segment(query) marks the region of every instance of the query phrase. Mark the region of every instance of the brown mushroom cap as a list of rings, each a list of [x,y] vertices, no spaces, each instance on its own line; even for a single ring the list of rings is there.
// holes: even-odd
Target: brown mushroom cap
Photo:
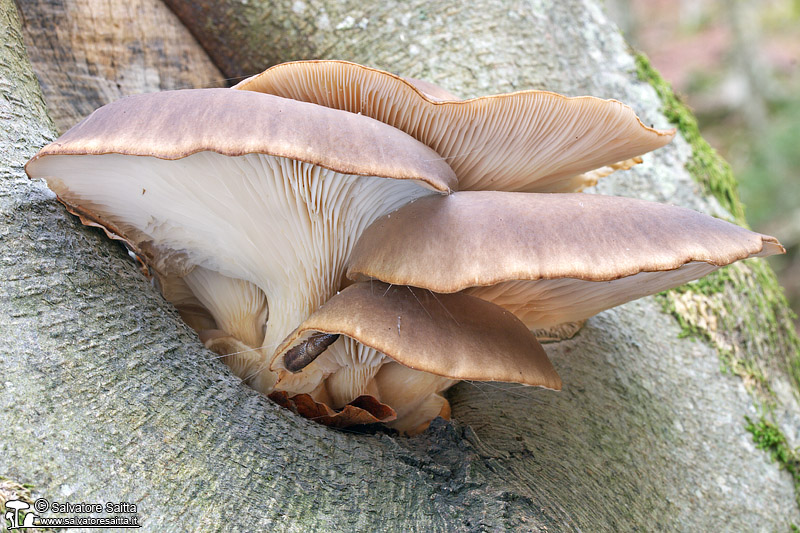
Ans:
[[[446,197],[419,199],[379,219],[365,231],[354,249],[347,269],[350,279],[374,278],[391,284],[416,286],[445,294],[479,286],[469,291],[514,311],[524,306],[531,319],[523,319],[529,327],[541,327],[587,317],[609,307],[701,277],[716,268],[748,257],[769,255],[783,252],[778,240],[684,208],[626,198],[576,194],[551,195],[492,192],[459,192]]]
[[[206,151],[228,156],[262,154],[293,159],[345,174],[419,180],[438,192],[448,192],[457,185],[453,171],[431,150],[418,143],[412,143],[402,132],[366,117],[342,113],[329,108],[274,96],[226,89],[196,89],[145,94],[127,97],[101,107],[54,142],[46,146],[27,163],[26,169],[31,177],[41,177],[37,162],[46,156],[120,154],[175,160]]]
[[[273,370],[282,370],[285,353],[315,332],[345,335],[386,355],[404,366],[451,379],[516,382],[559,390],[561,382],[540,344],[525,326],[511,313],[489,302],[464,294],[437,295],[426,290],[404,286],[391,286],[378,282],[364,282],[351,285],[329,300],[296,329],[275,352],[272,364]]]
[[[314,103],[372,117],[402,130],[436,150],[455,169],[461,190],[492,190],[542,192],[562,191],[576,175],[637,156],[667,144],[674,137],[675,130],[658,130],[644,126],[630,108],[617,101],[586,97],[568,98],[548,91],[525,91],[458,101],[441,101],[450,93],[427,90],[417,82],[410,82],[386,72],[343,61],[302,61],[277,65],[236,85],[237,89],[262,92]]]

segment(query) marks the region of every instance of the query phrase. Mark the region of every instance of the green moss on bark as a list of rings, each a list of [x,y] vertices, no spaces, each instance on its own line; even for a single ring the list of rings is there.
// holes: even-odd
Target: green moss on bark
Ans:
[[[730,167],[702,137],[695,116],[685,103],[674,93],[671,87],[652,66],[644,54],[636,53],[637,74],[640,80],[645,81],[655,88],[663,105],[662,111],[671,123],[675,125],[692,148],[692,159],[687,165],[687,169],[698,183],[702,185],[707,193],[713,195],[733,217],[737,224],[746,226],[744,208],[739,198],[736,180]]]
[[[791,448],[779,426],[773,422],[777,399],[771,381],[779,374],[786,373],[794,386],[795,395],[800,391],[800,341],[792,321],[794,316],[773,271],[763,259],[753,259],[723,268],[702,279],[657,295],[665,311],[673,315],[681,325],[681,336],[694,336],[705,340],[716,348],[723,369],[740,377],[766,413],[755,423],[748,417],[746,429],[752,434],[757,447],[768,452],[771,457],[793,476],[798,505],[800,505],[800,451]],[[744,208],[738,196],[737,182],[730,167],[702,137],[695,116],[642,54],[635,54],[638,77],[655,88],[663,104],[663,113],[678,129],[692,149],[692,156],[686,167],[694,179],[727,210],[738,225],[747,226]]]
[[[5,511],[5,503],[10,500],[21,500],[33,505],[33,499],[32,495],[33,485],[25,483],[21,483],[3,476],[0,476],[0,508],[1,506],[4,513]]]
[[[752,435],[757,448],[766,451],[769,455],[772,461],[777,462],[782,470],[786,470],[791,475],[794,482],[798,505],[800,505],[800,451],[796,448],[791,448],[784,434],[777,425],[763,417],[756,421],[746,416],[746,428]]]
[[[793,314],[773,272],[763,260],[755,260],[723,269],[697,282],[666,292],[660,296],[665,308],[679,320],[685,334],[706,338],[716,345],[727,367],[759,368],[770,364],[774,359],[782,359],[781,364],[791,377],[796,390],[800,392],[800,341],[792,323]],[[737,224],[746,226],[744,207],[739,199],[736,180],[730,167],[702,137],[695,117],[643,54],[635,54],[638,77],[653,86],[661,99],[665,116],[676,126],[692,148],[692,156],[686,167],[695,180],[729,212]],[[709,314],[696,306],[686,305],[684,310],[674,304],[680,296],[687,303],[687,293],[720,300],[718,305],[712,306],[718,320],[709,320]],[[728,343],[744,345],[740,356],[729,357]],[[727,339],[719,338],[716,333],[726,336],[720,322],[733,329]],[[749,301],[759,313],[745,313]]]

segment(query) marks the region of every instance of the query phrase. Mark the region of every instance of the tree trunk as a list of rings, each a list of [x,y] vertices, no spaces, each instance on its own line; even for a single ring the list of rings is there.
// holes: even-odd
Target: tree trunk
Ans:
[[[49,112],[60,132],[64,132],[97,108],[127,95],[173,89],[225,86],[223,76],[173,13],[159,0],[26,0],[18,0],[24,31],[23,36],[30,60],[39,79]]]
[[[63,502],[131,501],[148,531],[480,531],[785,530],[800,521],[791,478],[754,445],[744,417],[758,418],[766,405],[791,442],[799,440],[800,416],[796,398],[796,346],[777,287],[763,285],[763,266],[753,262],[721,280],[715,292],[697,290],[644,299],[598,315],[574,339],[545,347],[566,384],[562,393],[498,384],[462,383],[450,391],[454,423],[437,422],[416,438],[334,431],[296,416],[242,385],[196,338],[117,245],[68,216],[41,183],[26,180],[21,165],[54,135],[25,52],[13,3],[0,0],[0,20],[7,43],[0,51],[1,182],[0,287],[0,350],[5,362],[0,382],[1,472],[19,482],[33,484],[35,496]],[[531,87],[617,98],[632,105],[647,124],[670,126],[660,111],[667,97],[636,77],[648,75],[644,63],[636,63],[616,30],[591,0],[448,3],[380,3],[365,9],[357,2],[199,2],[197,11],[169,2],[203,44],[210,27],[218,39],[206,48],[227,76],[251,74],[273,62],[301,57],[338,57],[433,81],[464,97]],[[726,217],[736,208],[735,191],[704,175],[716,166],[681,114],[681,137],[633,170],[608,177],[594,191],[671,202]],[[709,342],[681,338],[681,325],[661,308],[665,303]],[[717,191],[722,204],[702,191]],[[749,363],[744,372],[730,361]],[[714,307],[718,296],[727,307]]]

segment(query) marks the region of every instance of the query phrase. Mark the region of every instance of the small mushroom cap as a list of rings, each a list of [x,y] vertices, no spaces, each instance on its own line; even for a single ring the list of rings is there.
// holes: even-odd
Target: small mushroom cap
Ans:
[[[283,391],[273,391],[268,397],[283,407],[290,409],[305,417],[327,426],[339,428],[344,428],[359,425],[389,422],[396,419],[396,413],[391,407],[380,402],[373,397],[366,395],[360,396],[346,405],[339,411],[334,410],[326,404],[316,401],[310,394],[299,394],[292,396]]]
[[[607,308],[690,281],[739,259],[784,252],[776,239],[688,209],[627,198],[577,194],[530,194],[491,192],[459,192],[446,197],[420,199],[376,220],[362,235],[351,256],[347,275],[352,279],[377,279],[391,284],[410,285],[444,293],[485,286],[470,291],[516,312],[515,305],[526,305],[540,315],[534,320],[523,319],[529,327],[543,327],[569,320],[580,320]],[[502,287],[487,287],[507,283]]]
[[[173,160],[206,151],[231,156],[258,153],[302,161],[345,174],[419,180],[438,192],[448,192],[457,186],[454,173],[437,154],[420,143],[412,143],[404,133],[372,119],[320,106],[270,95],[225,89],[196,89],[145,94],[127,97],[100,108],[60,137],[57,141],[46,146],[25,166],[30,177],[42,177],[37,168],[40,159],[53,155],[90,155],[113,154],[144,156]]]
[[[452,379],[516,382],[559,390],[561,382],[540,344],[525,326],[511,313],[489,302],[464,294],[438,295],[425,290],[404,286],[391,286],[378,282],[365,282],[351,285],[329,300],[293,332],[275,352],[271,368],[281,370],[283,354],[315,332],[345,335],[388,356],[404,366]]]
[[[637,156],[667,144],[674,136],[676,130],[658,130],[643,125],[630,108],[617,101],[588,97],[570,98],[548,91],[526,91],[455,101],[449,93],[426,82],[408,81],[389,73],[343,61],[301,61],[277,65],[236,85],[236,89],[262,92],[314,103],[372,117],[402,130],[423,142],[440,154],[455,169],[461,190],[493,190],[539,192],[562,191],[576,175]]]

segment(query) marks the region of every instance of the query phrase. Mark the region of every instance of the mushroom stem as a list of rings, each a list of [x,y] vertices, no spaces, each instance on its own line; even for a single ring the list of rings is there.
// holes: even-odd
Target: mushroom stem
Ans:
[[[417,428],[436,417],[442,409],[445,401],[438,393],[450,387],[456,380],[412,369],[395,362],[389,362],[384,364],[376,375],[375,380],[382,402],[392,407],[397,412],[397,419],[388,425],[402,432],[409,433],[415,433]]]
[[[370,365],[360,364],[341,368],[329,376],[324,383],[331,401],[330,406],[336,409],[341,408],[362,395],[369,395],[380,401],[381,397],[374,378],[386,360],[385,356],[376,352],[377,356],[381,359],[380,363]]]
[[[232,278],[202,267],[196,267],[182,279],[194,295],[211,314],[216,322],[217,327],[252,348],[260,347],[263,342],[268,313],[266,295],[255,285],[247,281]]]

